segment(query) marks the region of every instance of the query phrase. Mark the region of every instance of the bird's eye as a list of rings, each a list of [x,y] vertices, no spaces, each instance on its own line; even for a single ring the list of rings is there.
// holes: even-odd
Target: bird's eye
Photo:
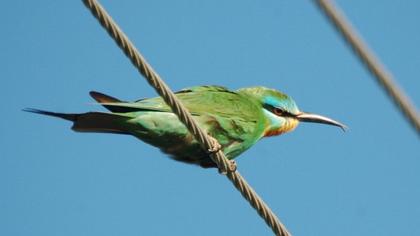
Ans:
[[[281,116],[285,114],[285,113],[282,109],[278,108],[274,107],[276,108],[273,108],[273,113],[277,115],[277,116]]]

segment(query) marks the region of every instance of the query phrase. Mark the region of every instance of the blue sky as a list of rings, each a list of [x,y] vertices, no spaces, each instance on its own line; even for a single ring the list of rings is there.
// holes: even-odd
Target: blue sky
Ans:
[[[239,170],[282,220],[294,235],[420,235],[420,177],[419,136],[415,133],[312,2],[270,0],[214,1],[107,1],[103,4],[165,81],[175,90],[194,85],[215,84],[235,89],[248,86],[261,85],[278,89],[292,96],[302,110],[323,114],[341,121],[351,128],[346,134],[336,128],[317,124],[302,124],[292,133],[262,140],[237,159]],[[74,133],[65,121],[23,113],[21,108],[31,107],[64,112],[80,112],[102,109],[92,105],[87,92],[95,90],[128,100],[156,96],[153,90],[136,71],[80,1],[4,1],[0,3],[3,34],[0,46],[2,118],[0,125],[0,235],[270,235],[271,231],[225,177],[218,175],[216,169],[206,170],[170,160],[158,150],[127,136]],[[416,104],[420,105],[420,58],[419,1],[358,1],[337,1],[352,22]]]

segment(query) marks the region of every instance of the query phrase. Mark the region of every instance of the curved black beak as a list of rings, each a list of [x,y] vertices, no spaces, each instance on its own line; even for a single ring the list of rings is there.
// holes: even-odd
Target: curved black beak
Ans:
[[[324,116],[309,113],[301,112],[300,114],[296,115],[296,119],[300,120],[298,121],[306,122],[321,123],[335,126],[340,127],[343,131],[347,131],[345,130],[349,128],[343,124],[339,122]]]

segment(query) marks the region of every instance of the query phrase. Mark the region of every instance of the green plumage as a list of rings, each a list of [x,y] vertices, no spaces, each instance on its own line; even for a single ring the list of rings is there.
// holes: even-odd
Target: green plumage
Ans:
[[[139,100],[134,102],[124,102],[103,94],[92,91],[91,95],[113,113],[90,112],[79,114],[68,114],[48,112],[37,110],[26,110],[66,119],[74,122],[73,130],[81,132],[97,132],[130,134],[149,144],[156,146],[176,160],[188,163],[197,164],[203,167],[217,167],[194,138],[160,97]],[[245,93],[228,91],[225,87],[214,86],[197,86],[178,91],[176,95],[204,130],[219,141],[226,156],[231,160],[253,145],[258,139],[262,137],[265,126],[263,114],[260,103]]]
[[[263,123],[258,121],[264,120],[264,116],[260,107],[256,101],[245,95],[240,93],[232,92],[222,87],[210,86],[204,86],[185,89],[176,93],[177,96],[204,130],[219,141],[227,157],[231,159],[237,156],[254,144],[262,135],[265,127]],[[184,162],[198,164],[204,167],[215,167],[215,165],[209,158],[207,153],[203,151],[197,142],[185,127],[171,111],[161,97],[146,99],[131,103],[118,102],[116,103],[102,103],[105,105],[120,109],[128,108],[129,112],[125,113],[116,113],[116,115],[122,116],[121,128],[125,131],[154,146],[158,147],[164,152],[171,155],[175,159]]]
[[[275,90],[262,87],[243,88],[234,92],[219,86],[197,86],[178,91],[176,95],[204,131],[218,140],[227,158],[233,159],[256,143],[261,137],[276,135],[293,130],[297,125],[299,120],[332,124],[342,127],[339,123],[321,116],[300,112],[293,100],[286,95]],[[147,143],[159,148],[176,160],[193,164],[197,164],[203,167],[217,167],[194,138],[160,97],[139,100],[134,102],[125,102],[97,92],[90,92],[91,96],[112,113],[92,112],[77,114],[58,113],[33,109],[27,109],[26,111],[62,118],[73,122],[73,130],[80,132],[97,132],[127,134],[132,135]]]

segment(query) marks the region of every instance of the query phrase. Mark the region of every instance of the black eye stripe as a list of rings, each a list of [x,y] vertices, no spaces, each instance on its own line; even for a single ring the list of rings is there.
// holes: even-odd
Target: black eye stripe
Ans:
[[[274,105],[264,104],[264,108],[279,116],[290,117],[294,117],[294,115],[287,111],[281,108],[273,106]]]

